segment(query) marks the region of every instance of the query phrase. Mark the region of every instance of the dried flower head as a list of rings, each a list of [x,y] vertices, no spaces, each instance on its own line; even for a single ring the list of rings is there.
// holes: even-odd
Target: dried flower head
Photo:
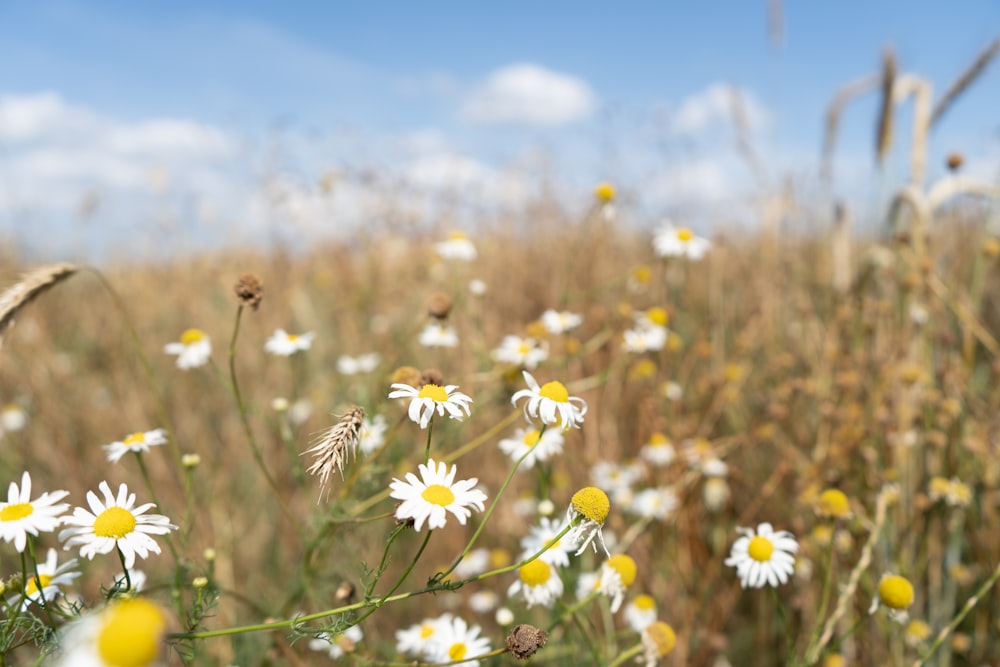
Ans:
[[[443,320],[447,318],[451,310],[453,303],[450,296],[442,292],[436,292],[430,296],[427,307],[429,316],[441,320]]]
[[[543,630],[528,624],[519,624],[513,628],[506,638],[506,644],[508,649],[517,660],[524,660],[530,657],[539,649],[544,647],[547,641],[547,633]]]
[[[315,460],[308,470],[309,474],[318,474],[320,478],[320,496],[317,500],[317,505],[327,488],[332,473],[335,469],[343,473],[343,467],[348,455],[356,455],[359,444],[365,413],[364,407],[354,406],[339,418],[338,422],[325,433],[314,446],[304,453],[314,455]]]
[[[427,368],[422,371],[420,379],[420,385],[422,386],[430,384],[432,385],[445,386],[444,374],[438,369],[434,368]]]
[[[263,297],[263,284],[255,275],[247,273],[241,276],[234,286],[234,291],[241,305],[257,310]]]
[[[423,377],[420,370],[411,366],[402,366],[395,370],[391,378],[391,384],[406,384],[412,386],[421,386],[423,383]]]
[[[958,152],[950,152],[946,159],[946,165],[949,170],[953,172],[958,170],[964,164],[964,157],[962,153]]]

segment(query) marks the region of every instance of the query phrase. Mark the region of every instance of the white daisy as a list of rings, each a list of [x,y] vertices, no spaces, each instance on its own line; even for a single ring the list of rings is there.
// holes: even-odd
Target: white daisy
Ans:
[[[480,636],[481,628],[477,625],[469,627],[465,620],[454,616],[447,622],[443,623],[440,631],[429,644],[428,660],[432,662],[454,662],[454,667],[470,667],[478,664],[478,660],[472,659],[490,652],[491,647],[488,639]]]
[[[529,428],[518,428],[513,438],[502,439],[499,443],[499,448],[514,461],[520,460],[522,456],[527,455],[522,464],[523,469],[529,469],[533,467],[536,461],[545,461],[552,457],[561,454],[564,442],[564,434],[558,429],[546,429],[542,434],[539,429]]]
[[[736,528],[743,536],[737,539],[733,546],[729,557],[725,561],[726,566],[735,566],[743,588],[760,588],[767,584],[773,587],[786,583],[794,568],[795,559],[793,555],[798,549],[798,544],[790,532],[784,531],[774,531],[770,523],[765,522],[758,525],[756,532],[748,528]]]
[[[442,259],[448,260],[471,261],[477,259],[477,251],[475,246],[464,232],[458,231],[454,231],[449,234],[447,240],[435,244],[435,248],[437,252]]]
[[[7,502],[0,504],[0,538],[9,543],[13,541],[17,551],[23,553],[26,546],[28,533],[37,537],[39,533],[53,531],[59,526],[62,514],[69,508],[69,504],[58,502],[68,495],[68,491],[62,490],[44,493],[35,500],[31,500],[31,481],[29,473],[25,471],[22,475],[20,488],[16,482],[10,482]]]
[[[652,351],[658,351],[662,349],[666,343],[668,336],[668,331],[665,327],[657,326],[641,326],[634,329],[626,330],[623,335],[624,339],[622,348],[625,352],[636,353],[642,353]]]
[[[624,600],[626,589],[634,583],[636,577],[637,569],[634,559],[625,554],[617,554],[607,559],[601,566],[597,590],[602,594],[612,598],[610,609],[612,613],[616,613]]]
[[[480,297],[486,294],[487,290],[487,286],[485,282],[479,279],[473,279],[468,284],[469,292],[474,296]]]
[[[654,236],[653,242],[656,253],[662,257],[682,256],[694,261],[702,260],[712,244],[706,239],[696,236],[692,230],[682,227],[675,227],[668,223]]]
[[[469,596],[468,603],[469,608],[476,613],[485,614],[489,613],[495,609],[499,602],[499,596],[490,589],[478,591]]]
[[[672,488],[668,487],[646,489],[636,492],[627,508],[632,513],[644,518],[662,520],[668,518],[676,508],[678,503],[676,494]]]
[[[582,324],[583,319],[581,315],[566,311],[560,312],[548,308],[541,317],[541,322],[546,329],[552,334],[556,335],[564,333],[576,328]]]
[[[675,402],[681,399],[683,395],[683,389],[679,383],[672,381],[667,381],[663,387],[663,395],[670,401]]]
[[[482,512],[487,497],[482,491],[474,488],[478,482],[478,477],[454,482],[458,466],[451,466],[449,471],[447,464],[429,459],[427,464],[419,464],[420,479],[412,473],[407,473],[405,482],[395,477],[390,485],[391,491],[390,497],[403,501],[397,508],[395,516],[400,520],[414,519],[414,530],[420,531],[425,521],[430,529],[441,528],[446,525],[446,512],[451,512],[463,526],[471,513],[470,507],[474,507]]]
[[[58,539],[65,540],[64,549],[81,544],[80,555],[92,559],[97,553],[108,554],[116,548],[121,551],[126,569],[133,567],[137,554],[145,559],[151,552],[160,554],[160,547],[150,535],[164,535],[177,528],[166,516],[155,514],[144,514],[155,505],[150,502],[135,508],[136,494],[129,494],[126,484],[121,484],[117,496],[113,495],[107,481],[102,481],[99,486],[104,496],[103,504],[94,492],[88,490],[87,497],[91,512],[78,506],[72,515],[64,518],[63,523],[72,527],[61,530]]]
[[[178,356],[177,367],[183,370],[199,367],[209,362],[212,350],[210,340],[202,330],[192,328],[183,332],[179,342],[168,343],[164,348],[165,353]]]
[[[167,627],[166,617],[163,611],[151,601],[141,597],[136,597],[113,602],[99,612],[86,614],[65,626],[60,643],[62,651],[55,667],[120,667],[125,664],[134,667],[151,667],[158,664],[165,645],[163,641]]]
[[[161,428],[146,432],[136,432],[127,436],[121,441],[116,441],[110,444],[101,446],[108,451],[108,461],[113,463],[117,462],[129,452],[140,453],[147,453],[150,447],[166,444],[166,431]]]
[[[557,536],[564,527],[566,523],[542,516],[539,520],[539,524],[531,527],[528,535],[522,538],[520,542],[522,549],[519,559],[524,560],[536,554]],[[577,544],[566,534],[542,553],[538,558],[556,566],[566,568],[569,564],[569,554],[577,549]]]
[[[628,491],[641,478],[642,470],[636,466],[610,461],[600,461],[592,466],[590,473],[591,478],[595,485],[615,495],[620,491]]]
[[[0,433],[7,432],[14,432],[22,430],[25,426],[27,422],[27,413],[23,408],[16,404],[11,403],[4,406],[0,411]]]
[[[507,335],[503,339],[499,347],[493,350],[492,356],[496,361],[526,368],[532,370],[548,357],[548,351],[532,338],[523,338],[513,335]]]
[[[654,466],[666,466],[673,462],[676,454],[673,446],[669,439],[662,433],[657,432],[651,435],[646,444],[641,448],[639,453],[642,458]]]
[[[454,570],[456,577],[463,579],[469,578],[485,572],[489,569],[491,562],[491,553],[489,549],[485,548],[476,548],[469,552],[459,563]]]
[[[121,592],[128,591],[133,594],[137,593],[143,590],[147,582],[147,576],[144,571],[128,567],[127,571],[128,577],[124,573],[114,576],[112,587]]]
[[[598,592],[600,581],[600,576],[599,572],[582,572],[577,579],[576,595],[578,600],[582,600],[594,593]]]
[[[511,598],[520,595],[525,601],[528,608],[537,605],[552,607],[556,601],[563,593],[563,583],[554,566],[539,558],[524,565],[518,569],[518,579],[508,588],[507,595]]]
[[[363,422],[359,443],[359,447],[366,456],[371,454],[382,446],[384,443],[388,425],[383,415],[377,415],[370,420],[366,417]]]
[[[656,621],[642,630],[642,640],[644,667],[654,667],[659,663],[661,658],[669,654],[674,648],[676,644],[676,635],[672,627],[663,621]]]
[[[309,332],[302,334],[291,334],[280,328],[279,327],[265,343],[265,350],[268,352],[277,356],[289,356],[301,351],[309,350],[315,336],[314,332]]]
[[[436,618],[430,618],[403,630],[397,630],[395,634],[396,640],[396,652],[418,658],[428,658],[431,644],[443,634],[442,630],[450,627],[452,614],[445,614]]]
[[[332,636],[328,633],[322,633],[309,641],[308,646],[312,651],[325,652],[333,659],[337,659],[355,651],[356,646],[363,638],[363,633],[358,625],[353,625],[343,632]]]
[[[380,354],[373,352],[353,357],[346,355],[341,355],[337,361],[337,368],[338,372],[344,375],[352,375],[372,372],[377,368],[380,361]]]
[[[425,384],[420,389],[401,383],[395,383],[390,386],[396,391],[391,391],[387,398],[411,398],[408,410],[408,416],[415,423],[419,424],[421,429],[425,429],[436,411],[438,415],[443,416],[447,413],[450,418],[461,421],[463,417],[463,409],[466,416],[471,414],[469,405],[474,399],[461,392],[457,391],[457,385],[448,385],[444,387],[433,384]]]
[[[457,347],[459,342],[458,336],[456,331],[453,327],[447,326],[434,322],[426,325],[419,335],[418,341],[422,346],[429,347]]]
[[[516,406],[518,400],[522,398],[529,398],[523,407],[526,419],[530,417],[539,418],[545,424],[561,424],[563,429],[578,428],[582,423],[588,407],[584,400],[578,397],[571,397],[563,383],[556,381],[551,381],[540,387],[531,374],[526,371],[522,371],[523,376],[529,388],[515,393],[510,401]]]
[[[595,487],[586,487],[574,493],[567,511],[567,520],[574,526],[565,537],[580,546],[575,555],[580,555],[588,545],[592,544],[596,553],[597,547],[594,538],[598,538],[605,553],[609,555],[603,538],[602,527],[610,512],[610,501],[607,495],[601,490]]]
[[[62,591],[61,586],[70,584],[82,573],[73,570],[77,564],[77,559],[71,559],[60,565],[58,562],[56,550],[50,548],[47,552],[46,562],[37,564],[37,578],[29,570],[29,579],[24,591],[25,598],[21,604],[21,611],[27,610],[31,603],[43,604],[43,600],[50,605]],[[7,599],[8,605],[14,606],[22,598],[20,594]]]
[[[657,613],[655,600],[649,595],[643,594],[635,597],[626,605],[623,613],[626,621],[633,630],[640,633],[657,621]]]

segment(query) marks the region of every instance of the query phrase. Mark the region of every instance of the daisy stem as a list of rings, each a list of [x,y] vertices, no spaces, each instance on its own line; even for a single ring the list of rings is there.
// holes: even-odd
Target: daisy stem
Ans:
[[[538,559],[543,554],[560,541],[572,528],[573,524],[569,523],[555,536],[551,539],[538,551],[526,559],[514,564],[503,567],[473,576],[458,583],[459,586],[475,581],[477,581],[514,571],[533,561]]]
[[[643,647],[642,642],[623,652],[614,659],[607,667],[617,667],[627,662],[639,654],[643,651]]]
[[[397,581],[390,590],[377,601],[373,601],[369,610],[359,618],[351,622],[349,626],[355,626],[359,624],[374,613],[388,600],[403,583],[409,575],[422,555],[434,530],[428,530],[420,547],[408,566]],[[370,596],[371,590],[374,586],[374,582],[365,593]],[[383,555],[383,564],[388,551],[388,543],[386,551]],[[399,531],[394,531],[395,536],[399,534]]]
[[[816,624],[810,640],[810,645],[806,652],[808,654],[811,650],[812,644],[818,639],[829,602],[829,598],[833,580],[834,559],[835,531],[831,531],[830,540],[826,554],[826,569],[824,587],[821,596],[821,600],[818,612],[816,618]]]
[[[55,626],[55,621],[53,617],[44,593],[44,586],[40,575],[38,571],[38,565],[33,536],[27,535],[27,543],[33,565],[34,582],[39,594],[40,604],[45,610],[49,620],[53,627]],[[27,582],[25,582],[25,593],[27,593]]]
[[[426,464],[430,457],[430,453],[431,441],[434,423],[434,417],[432,416],[428,423],[427,433],[427,437],[425,449],[425,458],[424,463]]]
[[[470,662],[476,662],[508,653],[511,650],[505,647],[493,650],[487,653],[471,657],[465,657],[451,661],[443,662],[419,662],[420,667],[445,667],[454,665],[467,664]],[[416,663],[412,660],[405,662],[386,662],[380,661],[366,662],[363,664],[381,667],[411,667]]]
[[[557,627],[564,623],[569,618],[588,605],[595,599],[598,594],[598,591],[593,591],[574,605],[568,607],[563,614],[546,629],[549,634]]]
[[[401,523],[396,526],[388,538],[378,567],[370,583],[366,586],[365,595],[365,599],[370,598],[374,589],[385,570],[387,563],[389,550],[392,544],[405,528],[407,524]]]
[[[125,558],[123,553],[121,549],[116,544],[116,548],[124,574],[125,574],[126,586],[124,593],[130,592],[132,588],[132,584],[129,572],[125,562]]]
[[[143,457],[142,452],[135,452],[141,474],[149,494],[153,502],[157,508],[161,507],[156,495],[150,476]],[[179,555],[169,533],[164,535],[165,540],[178,567],[180,563]]]
[[[794,639],[789,631],[789,623],[786,611],[778,594],[776,587],[769,587],[771,594],[774,599],[780,622],[780,634],[786,638],[786,664],[792,664],[792,660],[794,647]]]

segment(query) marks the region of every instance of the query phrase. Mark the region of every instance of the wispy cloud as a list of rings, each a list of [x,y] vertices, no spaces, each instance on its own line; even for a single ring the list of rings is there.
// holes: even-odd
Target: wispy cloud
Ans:
[[[722,83],[715,83],[697,93],[683,99],[671,118],[671,127],[674,132],[682,134],[698,134],[733,126],[735,95],[739,95],[748,128],[753,131],[766,127],[770,115],[751,92]]]
[[[587,117],[595,110],[597,97],[586,81],[577,77],[556,72],[534,64],[523,63],[506,66],[491,73],[483,83],[474,88],[468,96],[461,110],[462,117],[472,122],[486,124],[517,124],[533,126],[551,126],[568,124]]]

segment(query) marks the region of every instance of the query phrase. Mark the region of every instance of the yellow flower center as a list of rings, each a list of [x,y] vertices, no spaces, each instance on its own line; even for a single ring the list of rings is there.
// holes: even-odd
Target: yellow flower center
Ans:
[[[634,266],[631,272],[631,276],[636,283],[642,284],[646,284],[650,282],[652,278],[652,271],[650,267],[645,265]]]
[[[549,564],[539,558],[522,566],[519,570],[519,576],[522,582],[529,586],[538,586],[543,585],[548,582],[551,577],[551,568]]]
[[[448,239],[452,241],[458,241],[467,240],[468,236],[464,232],[459,230],[456,230],[449,233]]]
[[[102,537],[109,537],[117,539],[121,538],[131,533],[134,529],[136,525],[136,520],[134,515],[126,509],[117,506],[113,506],[108,508],[95,519],[93,528],[95,536]]]
[[[649,446],[663,446],[669,444],[669,439],[662,433],[657,432],[651,435],[648,442]]]
[[[758,535],[751,539],[748,549],[748,555],[755,560],[761,562],[768,562],[773,554],[774,546],[772,542],[765,537]]]
[[[8,505],[0,510],[0,521],[6,522],[19,520],[30,516],[34,510],[33,506],[29,503],[18,503]]]
[[[188,329],[183,332],[180,339],[180,342],[185,345],[191,345],[200,342],[205,338],[205,334],[201,330],[195,329]]]
[[[595,187],[594,194],[597,199],[605,203],[612,201],[615,197],[616,193],[615,187],[611,184],[607,182],[602,182]]]
[[[839,518],[848,516],[850,513],[850,508],[848,498],[844,493],[837,489],[826,489],[819,497],[817,501],[817,510],[821,515]]]
[[[97,638],[97,652],[104,663],[116,667],[146,667],[156,661],[159,651],[161,639],[166,626],[164,615],[156,605],[142,598],[133,598],[116,604],[105,612],[107,618]]]
[[[530,430],[524,435],[523,439],[523,443],[530,448],[533,448],[539,442],[541,435],[540,431],[536,430]]]
[[[526,355],[531,351],[532,347],[529,343],[525,342],[521,342],[518,347],[519,354]]]
[[[666,326],[668,319],[668,313],[663,307],[651,307],[646,312],[646,316],[649,321],[660,326]]]
[[[930,637],[931,629],[927,623],[923,621],[915,619],[910,621],[906,629],[907,636],[918,642],[925,640]]]
[[[663,657],[671,652],[675,646],[676,642],[676,636],[674,630],[666,623],[659,621],[647,628],[646,633],[649,639],[654,646],[659,657]]]
[[[449,658],[454,661],[463,659],[467,652],[467,646],[463,643],[459,642],[454,644],[449,648],[448,653]]]
[[[571,499],[571,505],[576,511],[587,519],[595,523],[603,525],[610,511],[610,501],[607,495],[601,490],[595,487],[585,487],[574,494]]]
[[[420,627],[420,635],[421,639],[426,639],[430,637],[435,633],[435,628],[431,625],[425,624]]]
[[[897,575],[890,575],[884,577],[881,581],[878,589],[880,600],[887,606],[893,609],[900,610],[906,609],[912,604],[914,597],[914,590],[912,584],[904,577]]]
[[[417,397],[424,399],[428,398],[436,402],[441,403],[447,402],[448,398],[447,392],[443,387],[433,384],[425,384],[420,390]]]
[[[545,384],[541,387],[539,392],[540,396],[544,397],[556,402],[563,403],[567,403],[569,398],[568,390],[560,381],[552,381]]]
[[[290,342],[294,342],[300,337],[296,334],[287,334],[287,341]]]
[[[690,229],[686,228],[681,228],[676,231],[676,238],[683,242],[687,242],[691,241],[694,237],[694,233]]]
[[[51,575],[39,573],[38,577],[32,577],[28,582],[25,588],[25,591],[28,596],[34,595],[49,585],[53,577]]]
[[[635,561],[629,556],[625,554],[616,554],[606,561],[607,565],[615,570],[619,575],[623,584],[627,587],[632,585],[636,577],[637,569]]]
[[[634,601],[635,608],[646,611],[655,609],[655,601],[651,596],[643,594],[636,597]]]
[[[127,436],[124,440],[124,444],[128,445],[132,445],[144,443],[145,439],[145,434],[142,432],[137,432]]]
[[[451,504],[455,501],[455,495],[448,487],[437,484],[433,484],[425,488],[421,495],[424,500],[430,503],[445,507]]]

